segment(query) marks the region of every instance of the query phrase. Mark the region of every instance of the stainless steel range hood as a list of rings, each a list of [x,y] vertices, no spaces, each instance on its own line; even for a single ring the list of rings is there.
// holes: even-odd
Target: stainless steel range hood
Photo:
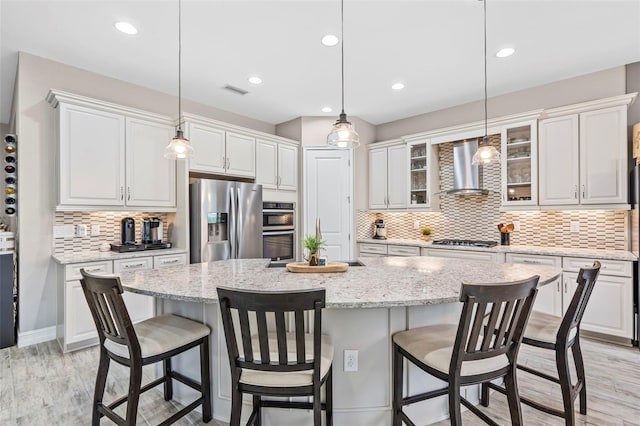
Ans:
[[[467,140],[453,143],[453,188],[446,191],[447,194],[464,195],[486,195],[490,192],[483,188],[482,179],[481,166],[471,164],[474,153],[478,150],[478,140]]]

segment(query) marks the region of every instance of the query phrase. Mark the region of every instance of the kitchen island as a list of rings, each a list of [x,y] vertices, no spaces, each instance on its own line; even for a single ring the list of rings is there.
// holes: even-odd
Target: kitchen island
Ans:
[[[204,322],[212,328],[212,377],[214,418],[228,422],[230,409],[230,376],[223,331],[217,304],[216,286],[258,290],[290,290],[322,287],[326,289],[326,308],[323,315],[323,332],[331,336],[334,343],[334,417],[336,425],[391,425],[391,335],[398,331],[430,324],[445,322],[458,323],[461,305],[458,301],[461,282],[497,282],[517,280],[540,274],[540,286],[552,282],[562,273],[560,268],[537,265],[494,264],[482,262],[423,257],[391,258],[365,258],[363,266],[352,266],[346,273],[314,274],[292,274],[281,268],[269,267],[269,260],[255,259],[222,261],[154,270],[124,272],[120,274],[124,290],[158,297],[158,313],[174,313]],[[427,424],[448,417],[447,400],[441,397],[408,408],[409,414]],[[311,416],[306,412],[266,409],[264,419],[265,425],[292,425],[311,424]],[[409,368],[406,382],[412,393],[442,387],[442,382]],[[196,352],[175,361],[176,369],[194,378],[200,377]],[[343,372],[343,350],[358,350],[358,372]],[[177,398],[191,398],[186,389],[180,389],[176,394]],[[476,388],[469,388],[467,396],[473,401]],[[251,411],[248,407],[243,412],[246,416]]]

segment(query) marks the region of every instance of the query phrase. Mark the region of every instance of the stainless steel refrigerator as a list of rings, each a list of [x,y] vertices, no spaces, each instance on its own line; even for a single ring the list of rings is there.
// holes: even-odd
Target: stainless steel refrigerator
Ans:
[[[637,256],[640,255],[640,165],[635,165],[631,171],[630,188],[630,200],[632,208],[630,214],[631,251]],[[634,345],[640,343],[640,262],[636,261],[634,264],[634,304]]]
[[[263,258],[262,215],[262,186],[257,184],[205,179],[197,179],[190,184],[190,259],[191,263],[207,262],[217,260],[248,258]]]

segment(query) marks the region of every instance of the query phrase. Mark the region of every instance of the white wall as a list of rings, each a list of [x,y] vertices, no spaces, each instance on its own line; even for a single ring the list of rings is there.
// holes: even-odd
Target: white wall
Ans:
[[[298,141],[302,140],[302,117],[298,117],[298,118],[282,123],[276,125],[275,130],[276,134],[280,136]]]
[[[489,118],[497,117],[544,108],[550,108],[619,95],[625,94],[625,66],[614,68],[519,91],[495,97],[490,97],[488,101],[488,114]],[[376,127],[378,141],[394,139],[405,135],[472,122],[484,119],[484,100],[478,101],[415,116],[379,125]]]
[[[56,267],[51,259],[53,215],[56,189],[54,170],[55,136],[53,132],[53,122],[54,110],[45,100],[48,90],[53,88],[132,107],[173,117],[177,115],[177,101],[176,97],[28,54],[20,53],[16,88],[17,96],[13,106],[16,113],[16,132],[19,139],[18,166],[19,257],[19,327],[21,333],[53,326],[56,322]],[[275,133],[274,125],[185,100],[182,108],[187,112],[202,115],[218,120],[269,133]]]

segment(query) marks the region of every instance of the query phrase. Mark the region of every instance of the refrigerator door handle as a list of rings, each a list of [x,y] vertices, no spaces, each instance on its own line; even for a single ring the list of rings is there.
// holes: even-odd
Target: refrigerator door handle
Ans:
[[[237,198],[234,190],[234,186],[229,187],[229,203],[230,207],[229,228],[230,253],[229,258],[233,259],[237,258],[236,254],[237,252],[236,248],[237,242],[237,215],[236,202]]]
[[[240,222],[241,215],[240,208],[240,188],[236,186],[236,195],[235,199],[236,205],[236,230],[235,228],[236,236],[235,234],[236,241],[235,254],[235,258],[239,258],[240,247],[240,229],[242,229],[242,225]]]

